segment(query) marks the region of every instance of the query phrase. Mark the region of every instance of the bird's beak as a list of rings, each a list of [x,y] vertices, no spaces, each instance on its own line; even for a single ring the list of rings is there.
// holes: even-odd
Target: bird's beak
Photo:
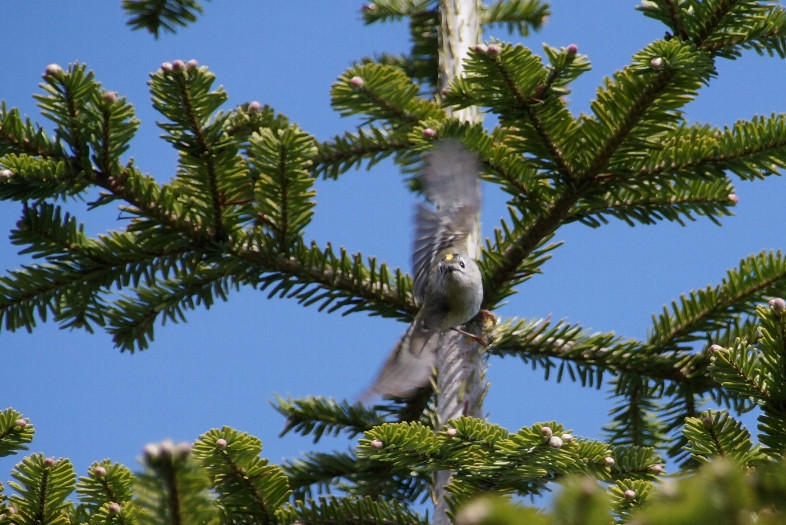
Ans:
[[[438,270],[439,268],[440,273],[444,274],[453,272],[456,269],[446,261],[440,261],[438,265]]]

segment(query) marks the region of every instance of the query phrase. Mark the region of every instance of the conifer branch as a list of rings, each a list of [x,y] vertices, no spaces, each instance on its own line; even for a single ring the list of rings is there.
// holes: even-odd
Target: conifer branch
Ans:
[[[30,246],[24,251],[50,260],[45,264],[28,266],[11,273],[16,279],[3,278],[2,282],[3,298],[0,305],[0,317],[5,320],[7,329],[13,330],[24,327],[29,330],[35,326],[35,316],[46,320],[47,310],[66,325],[91,329],[90,322],[103,326],[111,309],[102,302],[113,285],[121,287],[144,280],[148,286],[155,280],[166,276],[194,257],[189,246],[157,246],[152,242],[146,242],[137,234],[116,232],[93,239],[87,238],[74,218],[66,214],[62,218],[60,208],[41,202],[36,208],[28,208],[12,238],[15,243]]]
[[[684,226],[686,220],[696,220],[695,215],[701,215],[720,226],[719,217],[732,215],[730,209],[735,202],[728,197],[733,194],[733,188],[725,177],[718,180],[674,180],[672,176],[664,185],[654,180],[641,183],[638,187],[627,185],[609,192],[597,201],[581,202],[565,221],[572,221],[576,220],[594,228],[608,223],[607,215],[624,221],[631,226],[638,224],[653,224],[664,219],[676,222]]]
[[[444,110],[433,102],[419,97],[419,87],[398,68],[374,63],[365,63],[349,69],[333,85],[331,90],[332,106],[344,116],[355,115],[365,115],[366,124],[379,120],[386,121],[392,129],[408,128],[423,120],[433,119],[440,120],[445,118]]]
[[[736,6],[734,1],[729,1],[724,0],[716,2],[709,9],[709,6],[701,10],[702,12],[698,13],[697,20],[698,24],[691,36],[696,42],[704,42],[721,26],[721,22],[726,19],[729,14],[733,12]]]
[[[755,311],[755,304],[769,297],[786,295],[786,263],[780,251],[751,256],[741,261],[738,269],[729,271],[719,286],[709,287],[680,298],[680,303],[672,302],[670,313],[665,307],[662,315],[653,319],[655,327],[648,343],[655,348],[678,348],[724,326],[729,313],[737,312],[751,314]]]
[[[229,290],[238,286],[226,274],[225,269],[206,260],[202,264],[198,264],[188,273],[184,272],[166,279],[157,279],[148,286],[139,286],[134,289],[135,297],[119,297],[105,313],[109,323],[108,331],[111,335],[116,346],[124,350],[143,350],[148,347],[153,335],[154,322],[161,318],[177,323],[185,320],[184,309],[193,310],[198,304],[210,309],[216,298],[226,300]]]
[[[568,216],[572,207],[578,199],[575,194],[568,192],[559,196],[524,228],[513,233],[511,237],[506,238],[497,257],[488,263],[484,283],[484,304],[496,304],[500,298],[500,291],[504,289],[506,283],[516,279],[520,273],[519,269],[536,248],[553,235],[556,230]]]
[[[663,386],[663,392],[660,394],[658,419],[663,423],[659,430],[663,441],[658,445],[658,449],[665,449],[667,455],[684,468],[690,468],[694,462],[685,451],[686,440],[682,432],[686,418],[697,416],[700,407],[707,398],[711,397],[723,390],[716,384],[708,391],[694,391],[694,385],[681,383],[668,383]]]
[[[653,77],[651,81],[642,86],[628,103],[627,111],[620,115],[619,121],[615,122],[610,134],[600,141],[581,177],[583,179],[595,178],[601,173],[622,144],[627,140],[631,132],[644,116],[649,108],[657,99],[664,89],[668,87],[676,73],[670,72],[664,72]]]
[[[192,447],[190,443],[173,444],[170,440],[158,444],[151,444],[145,447],[143,459],[145,470],[137,475],[135,488],[137,495],[136,501],[148,515],[158,516],[170,523],[190,523],[194,522],[215,523],[219,516],[219,508],[214,504],[215,495],[209,493],[210,479],[200,463],[191,455]]]
[[[120,170],[119,158],[129,147],[129,143],[138,129],[139,122],[135,117],[134,108],[122,97],[118,97],[117,92],[104,92],[100,94],[101,98],[93,101],[100,119],[97,123],[99,128],[98,132],[90,136],[89,141],[94,153],[93,158],[97,171],[94,175],[106,176],[111,175],[117,175]]]
[[[76,63],[70,67],[67,72],[55,68],[51,71],[45,72],[44,80],[40,85],[48,95],[34,95],[43,114],[57,124],[56,130],[58,138],[70,146],[75,167],[85,168],[89,163],[89,151],[86,128],[97,115],[93,104],[96,99],[98,86],[94,79],[93,71],[86,72],[86,65]]]
[[[209,236],[202,227],[189,218],[183,216],[181,208],[171,187],[167,185],[159,186],[151,176],[141,174],[134,166],[128,166],[117,176],[98,176],[97,185],[110,191],[113,197],[129,203],[121,206],[121,210],[140,217],[129,227],[133,231],[144,231],[162,224],[170,231],[178,232],[198,245],[204,245],[210,242]],[[100,204],[108,201],[105,197]]]
[[[392,273],[385,263],[379,265],[374,258],[368,259],[368,265],[364,264],[361,254],[350,255],[342,248],[338,257],[329,245],[323,250],[313,244],[309,249],[299,245],[294,247],[291,257],[283,257],[275,250],[263,244],[254,244],[253,246],[229,247],[229,255],[252,265],[237,275],[240,282],[258,287],[262,290],[272,286],[268,296],[293,297],[305,305],[319,304],[319,308],[331,312],[342,309],[347,313],[370,310],[380,315],[409,320],[417,311],[412,292],[412,279],[398,268]]]
[[[0,319],[7,330],[13,331],[24,327],[30,332],[36,325],[36,317],[46,322],[48,314],[54,315],[55,320],[68,321],[65,326],[83,327],[90,330],[90,322],[104,325],[104,314],[100,305],[93,298],[99,286],[108,286],[115,277],[107,269],[99,267],[75,268],[63,263],[63,265],[33,265],[9,272],[9,276],[0,279]]]
[[[660,382],[669,381],[689,385],[698,391],[706,390],[714,384],[707,378],[706,369],[708,362],[705,356],[685,351],[674,351],[660,355],[645,343],[634,339],[625,339],[613,333],[589,333],[580,326],[561,321],[552,325],[549,320],[511,320],[500,323],[489,336],[493,342],[488,351],[501,357],[514,356],[543,368],[547,376],[556,365],[554,359],[576,364],[572,372],[583,386],[600,387],[603,371],[620,374],[640,375]]]
[[[434,11],[430,7],[434,0],[372,0],[361,12],[365,23],[368,24],[379,22],[388,22],[400,20],[406,17],[412,17],[417,15],[427,9]]]
[[[654,447],[663,442],[662,426],[657,416],[661,408],[659,400],[663,392],[663,386],[662,382],[650,380],[637,374],[621,374],[615,378],[613,393],[619,399],[618,405],[610,410],[611,422],[603,427],[604,431],[608,434],[610,443],[619,446]]]
[[[360,459],[352,452],[333,451],[329,453],[308,453],[299,458],[289,461],[282,466],[289,479],[296,499],[306,500],[312,498],[315,493],[329,493],[339,490],[360,496],[369,496],[385,500],[414,503],[421,499],[428,490],[428,476],[421,473],[416,473],[382,463]]]
[[[11,408],[8,408],[4,410],[0,410],[0,457],[8,456],[28,449],[27,443],[31,443],[35,430],[34,426],[22,414]]]
[[[246,433],[225,426],[220,429],[213,429],[199,437],[193,448],[193,456],[210,476],[211,486],[215,488],[218,495],[217,502],[224,514],[225,519],[230,522],[277,523],[275,515],[291,494],[289,481],[282,469],[274,465],[268,465],[267,460],[259,457],[262,447],[260,440]]]
[[[748,345],[746,341],[740,341],[725,351],[721,348],[713,347],[710,372],[715,380],[726,388],[732,395],[759,400],[763,403],[772,404],[765,377],[760,372],[763,364],[761,353],[755,348]]]
[[[532,198],[537,199],[543,190],[535,176],[535,169],[527,163],[517,161],[515,148],[500,144],[494,144],[483,151],[484,165],[490,173],[488,177],[503,188],[506,192],[520,199]]]
[[[564,153],[569,147],[576,123],[559,96],[565,92],[564,85],[569,81],[588,69],[588,62],[567,50],[556,51],[547,47],[547,55],[552,63],[550,68],[543,67],[540,59],[527,49],[516,46],[492,44],[490,46],[479,46],[470,52],[465,78],[455,79],[445,97],[445,102],[460,107],[475,105],[489,108],[500,116],[502,125],[517,128],[517,135],[523,135],[526,141],[527,152],[534,155],[534,161],[563,175],[572,173],[575,168]]]
[[[711,159],[716,162],[718,168],[730,171],[734,173],[743,180],[753,180],[779,173],[786,165],[785,156],[786,152],[786,114],[774,114],[769,117],[755,117],[749,121],[739,121],[731,128],[725,128],[719,138],[719,151],[716,159]]]
[[[694,417],[686,418],[683,433],[687,444],[686,450],[697,463],[707,463],[714,458],[723,457],[733,458],[742,465],[752,465],[765,459],[759,447],[754,445],[749,432],[737,421],[724,412],[706,410]]]
[[[139,518],[142,511],[138,504],[133,500],[135,477],[127,467],[107,460],[92,463],[88,471],[88,475],[80,477],[76,487],[76,492],[80,499],[80,503],[75,512],[84,515],[92,514],[98,518],[107,521],[120,514],[121,520],[132,521]],[[77,521],[72,517],[71,522]]]
[[[371,126],[359,129],[356,133],[348,132],[318,145],[318,151],[315,156],[313,172],[315,177],[320,176],[330,179],[337,179],[342,174],[361,165],[364,159],[367,159],[367,170],[383,159],[395,154],[406,152],[410,146],[409,141],[406,136],[402,137],[397,133],[393,133]]]
[[[499,427],[474,418],[463,417],[451,421],[436,436],[425,425],[400,423],[380,425],[368,432],[358,447],[358,456],[399,469],[411,469],[417,472],[427,469],[451,469],[454,473],[448,486],[451,508],[455,508],[476,491],[512,491],[520,495],[537,494],[544,489],[544,479],[559,479],[571,473],[582,472],[607,480],[625,476],[627,472],[634,472],[633,477],[650,480],[654,474],[649,468],[657,462],[651,450],[627,456],[624,470],[613,473],[608,459],[611,452],[607,445],[596,441],[575,438],[563,427],[555,422],[538,424],[510,433]]]
[[[62,158],[66,156],[61,144],[57,141],[52,141],[42,127],[35,124],[28,118],[22,119],[17,108],[7,109],[4,100],[0,105],[0,156],[15,152],[36,156]]]
[[[314,138],[293,126],[275,131],[266,129],[259,130],[251,136],[248,149],[250,176],[255,180],[251,207],[255,211],[262,230],[266,231],[280,254],[289,253],[293,246],[301,242],[303,231],[313,216],[314,198],[316,194],[313,188],[314,180],[309,173],[312,163],[311,159],[315,153]]]
[[[560,322],[552,327],[549,321],[508,321],[497,326],[492,335],[494,343],[489,351],[500,356],[517,355],[524,359],[540,356],[544,359],[539,364],[547,370],[554,366],[552,359],[568,360],[580,366],[582,384],[594,384],[585,368],[598,366],[605,370],[650,378],[659,382],[666,381],[675,382],[695,393],[709,392],[714,386],[707,369],[709,362],[706,355],[690,351],[684,345],[707,337],[725,326],[725,321],[731,312],[751,315],[755,310],[755,304],[768,297],[786,295],[786,270],[780,252],[752,256],[743,260],[737,270],[731,270],[720,285],[695,292],[681,300],[681,304],[672,303],[672,314],[667,311],[654,322],[653,334],[647,342],[624,340],[613,334],[587,334],[581,327]]]
[[[304,435],[313,434],[313,442],[318,442],[325,433],[336,436],[340,433],[345,433],[351,438],[385,422],[378,411],[368,409],[360,403],[352,405],[345,401],[340,403],[330,399],[311,397],[295,400],[285,399],[277,395],[273,407],[286,418],[286,425],[281,434],[282,436],[291,431]]]
[[[520,36],[526,36],[532,31],[538,30],[550,14],[549,5],[542,3],[538,0],[521,0],[505,1],[499,0],[488,5],[483,6],[481,23],[485,26],[504,25],[509,33],[517,32]]]
[[[784,167],[784,151],[786,147],[786,115],[774,114],[769,117],[754,116],[750,121],[739,121],[732,126],[719,130],[705,125],[681,126],[662,135],[662,149],[653,151],[651,156],[637,170],[639,178],[659,180],[664,177],[672,179],[678,175],[681,180],[687,177],[702,179],[711,178],[724,178],[727,171],[733,173],[743,180],[753,180],[779,174]]]
[[[161,30],[171,33],[175,33],[178,27],[184,27],[196,21],[198,15],[202,14],[202,6],[195,0],[123,0],[123,8],[130,17],[127,23],[133,30],[144,29],[153,34],[155,38],[159,38]]]
[[[182,201],[188,201],[182,211],[190,220],[200,223],[207,234],[216,242],[225,241],[228,235],[222,196],[225,185],[232,181],[241,182],[244,167],[237,157],[238,147],[224,136],[223,121],[225,116],[216,121],[209,121],[214,113],[228,97],[222,89],[210,91],[215,78],[205,67],[200,68],[193,62],[176,61],[151,75],[150,86],[154,107],[171,121],[159,124],[167,133],[164,138],[181,152],[179,176],[174,180],[173,185]]]
[[[645,15],[660,21],[666,24],[673,31],[673,35],[684,40],[688,39],[687,29],[686,29],[683,18],[683,10],[677,1],[671,0],[642,2],[642,5],[636,6],[636,9],[642,11]]]
[[[14,469],[11,474],[15,481],[9,481],[9,486],[17,492],[8,499],[14,509],[15,519],[25,523],[45,523],[60,524],[67,523],[67,514],[70,504],[65,500],[72,491],[77,477],[70,461],[66,459],[54,460],[39,453],[26,457]]]
[[[393,499],[389,502],[381,499],[377,500],[371,497],[361,498],[331,498],[320,498],[315,501],[298,501],[281,510],[277,516],[281,523],[326,524],[363,525],[387,525],[393,523],[404,525],[429,525],[429,521]]]

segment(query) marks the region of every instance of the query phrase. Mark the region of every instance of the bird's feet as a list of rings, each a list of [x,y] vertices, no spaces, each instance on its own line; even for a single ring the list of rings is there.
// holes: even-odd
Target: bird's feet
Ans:
[[[485,347],[489,346],[488,342],[480,336],[470,333],[457,327],[453,327],[452,329],[457,332],[473,340],[477,343]]]
[[[472,322],[478,324],[485,333],[496,323],[496,318],[489,310],[480,310]],[[463,335],[470,338],[484,347],[488,347],[490,343],[482,337],[457,327],[452,329]]]

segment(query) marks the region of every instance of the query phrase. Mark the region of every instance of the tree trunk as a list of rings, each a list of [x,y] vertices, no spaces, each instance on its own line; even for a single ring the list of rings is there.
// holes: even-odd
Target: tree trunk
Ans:
[[[464,415],[482,418],[482,402],[486,390],[485,363],[481,346],[452,330],[443,335],[436,361],[437,375],[437,404],[438,430],[451,419]],[[443,88],[448,86],[453,79],[463,73],[463,60],[467,57],[469,49],[481,41],[480,0],[441,0],[440,5],[441,24],[440,79]],[[443,470],[436,475],[434,489],[435,513],[433,523],[437,525],[449,525],[445,495],[445,487],[450,480],[451,472]],[[480,225],[478,216],[474,233],[467,242],[466,253],[476,259],[479,252],[479,239]],[[475,106],[453,112],[454,116],[464,121],[475,122],[482,120],[480,112]]]

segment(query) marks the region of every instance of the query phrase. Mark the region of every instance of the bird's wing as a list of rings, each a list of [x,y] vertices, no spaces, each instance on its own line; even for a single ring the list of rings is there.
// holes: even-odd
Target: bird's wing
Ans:
[[[434,208],[419,203],[415,216],[415,239],[413,249],[414,294],[422,304],[429,272],[443,256],[451,251],[467,253],[466,243],[475,226],[476,218],[480,211],[481,200],[480,187],[480,163],[477,155],[465,148],[460,142],[452,141],[441,141],[425,158],[425,165],[421,180],[424,193],[433,204]]]
[[[440,334],[426,327],[417,319],[410,326],[404,335],[399,341],[380,371],[373,384],[361,398],[368,399],[380,394],[397,397],[406,397],[412,394],[415,390],[426,386],[431,376]]]

